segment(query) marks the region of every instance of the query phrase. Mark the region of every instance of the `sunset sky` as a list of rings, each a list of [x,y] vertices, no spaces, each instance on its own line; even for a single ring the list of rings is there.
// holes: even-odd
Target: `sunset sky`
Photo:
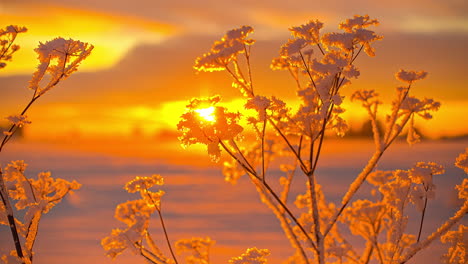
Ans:
[[[400,69],[428,71],[429,76],[412,87],[414,96],[438,99],[443,105],[430,121],[416,119],[416,125],[426,137],[435,138],[468,135],[468,52],[468,2],[464,0],[358,0],[354,1],[274,0],[24,0],[0,0],[0,29],[10,25],[26,26],[29,32],[18,35],[16,43],[22,47],[0,72],[0,129],[6,125],[4,117],[19,113],[32,96],[27,84],[38,64],[34,50],[38,44],[60,36],[87,42],[95,46],[91,55],[80,65],[79,70],[35,103],[28,113],[31,124],[24,129],[25,140],[12,141],[0,157],[0,165],[5,166],[9,160],[25,159],[31,168],[31,174],[50,169],[54,176],[79,180],[83,187],[41,225],[44,235],[38,243],[38,263],[104,263],[114,263],[105,256],[98,242],[118,223],[112,219],[115,206],[129,198],[123,194],[122,185],[135,175],[167,174],[167,202],[169,225],[175,237],[186,236],[195,230],[194,236],[214,234],[219,236],[218,260],[237,254],[237,250],[254,245],[244,245],[242,239],[248,237],[278,250],[271,256],[274,264],[290,253],[283,245],[283,233],[266,207],[259,203],[254,189],[246,180],[233,187],[224,182],[219,164],[210,163],[205,147],[190,147],[190,151],[181,151],[176,126],[190,98],[222,94],[226,107],[242,111],[244,102],[237,91],[231,88],[231,80],[225,72],[199,73],[193,69],[195,59],[210,50],[212,43],[222,37],[226,31],[244,25],[251,25],[256,30],[251,36],[258,41],[252,48],[253,78],[259,93],[268,96],[275,95],[294,105],[298,102],[295,96],[295,83],[286,72],[272,72],[269,66],[291,34],[287,29],[317,18],[325,24],[323,32],[337,31],[340,22],[357,14],[379,19],[380,25],[372,29],[385,38],[375,43],[376,57],[361,56],[355,61],[362,75],[343,91],[347,118],[353,129],[359,128],[367,114],[358,104],[349,102],[350,95],[356,89],[376,89],[388,106],[399,83],[393,75]],[[398,141],[395,152],[386,153],[380,169],[408,168],[422,158],[439,159],[453,177],[441,181],[442,199],[432,205],[438,209],[448,209],[441,215],[436,209],[430,212],[430,223],[438,223],[453,210],[453,185],[467,175],[453,165],[454,158],[465,148],[464,141],[426,141],[408,157],[408,145]],[[330,187],[332,199],[339,199],[348,187],[350,174],[357,174],[374,148],[371,141],[357,139],[342,143],[333,139],[323,151],[322,181]],[[118,263],[135,263],[133,256],[126,253]],[[61,228],[69,230],[64,235]]]
[[[22,1],[3,0],[0,4],[0,25],[16,24],[28,27],[28,32],[18,36],[17,42],[21,47],[7,67],[0,72],[3,99],[0,114],[5,116],[17,113],[30,95],[27,84],[37,64],[33,50],[39,41],[44,42],[58,36],[77,39],[91,43],[95,46],[92,54],[81,66],[79,70],[36,104],[29,115],[34,122],[26,132],[27,138],[92,137],[114,135],[121,137],[138,133],[151,136],[173,131],[187,101],[193,97],[223,94],[225,102],[242,106],[241,102],[232,102],[240,95],[230,87],[230,81],[225,73],[198,73],[192,68],[195,58],[208,51],[213,41],[219,39],[227,30],[243,25],[252,25],[255,31],[252,37],[258,40],[252,51],[254,79],[262,94],[279,96],[294,103],[295,88],[287,73],[273,72],[268,68],[272,58],[277,57],[279,48],[289,37],[288,28],[317,18],[326,24],[324,32],[336,30],[339,22],[356,14],[368,14],[382,23],[374,30],[385,38],[376,44],[376,58],[362,56],[356,61],[362,75],[343,93],[348,96],[356,88],[374,88],[389,102],[395,86],[400,85],[393,76],[400,68],[429,71],[429,77],[414,87],[414,94],[421,97],[432,97],[442,102],[442,108],[431,122],[417,122],[427,135],[433,137],[461,135],[468,133],[468,126],[463,122],[456,122],[467,114],[468,91],[466,69],[467,65],[468,23],[466,2],[460,0],[440,1],[328,1],[324,2],[302,1],[287,4],[283,1],[161,1],[135,0],[130,4],[126,1],[74,1],[70,0]],[[347,101],[347,116],[351,122],[363,119],[364,113],[359,107]]]

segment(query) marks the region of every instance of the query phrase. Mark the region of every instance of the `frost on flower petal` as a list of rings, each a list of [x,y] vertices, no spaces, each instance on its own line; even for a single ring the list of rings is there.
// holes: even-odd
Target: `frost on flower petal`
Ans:
[[[229,261],[230,264],[263,264],[268,262],[266,258],[269,254],[270,256],[270,251],[267,249],[257,249],[255,246],[254,248],[250,248],[244,253],[241,256],[232,258]]]
[[[29,121],[26,115],[17,115],[13,116],[8,116],[6,119],[16,126],[21,127],[28,124],[31,124],[31,121]]]
[[[395,75],[396,79],[397,79],[403,82],[410,83],[415,82],[413,81],[424,79],[427,75],[428,73],[424,71],[417,71],[419,72],[413,71],[408,71],[400,69]]]
[[[460,168],[463,169],[468,175],[468,148],[466,148],[464,153],[461,153],[456,159],[455,165]]]
[[[124,189],[131,193],[137,192],[142,190],[146,190],[150,188],[155,185],[162,185],[164,184],[164,180],[162,176],[160,175],[156,175],[156,174],[149,177],[142,177],[138,176],[132,180],[126,183]]]

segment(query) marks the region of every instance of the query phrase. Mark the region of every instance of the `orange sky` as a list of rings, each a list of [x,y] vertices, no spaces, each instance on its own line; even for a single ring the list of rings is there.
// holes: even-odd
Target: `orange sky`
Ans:
[[[380,20],[381,25],[374,30],[385,37],[376,44],[376,58],[359,57],[357,63],[362,76],[342,92],[348,97],[355,88],[376,88],[388,104],[398,83],[393,76],[400,68],[429,71],[429,77],[415,85],[414,94],[421,97],[434,97],[442,102],[442,108],[431,121],[417,120],[415,125],[431,137],[467,135],[468,93],[467,57],[468,37],[468,2],[460,0],[360,0],[356,1],[266,0],[42,0],[0,0],[0,28],[13,24],[25,26],[29,29],[27,33],[19,35],[17,43],[22,46],[5,69],[0,70],[0,118],[18,113],[32,94],[26,87],[38,62],[33,51],[37,44],[60,36],[92,43],[95,47],[92,54],[74,74],[35,103],[28,114],[33,123],[25,131],[26,141],[11,141],[0,158],[2,166],[9,160],[25,159],[30,165],[31,176],[38,171],[51,169],[54,177],[78,180],[84,187],[43,220],[38,241],[36,262],[44,263],[110,263],[98,241],[119,223],[112,218],[115,205],[124,201],[122,185],[133,176],[160,173],[167,179],[167,198],[164,203],[171,235],[175,238],[210,235],[220,243],[215,249],[214,263],[225,263],[228,256],[238,256],[247,246],[272,247],[271,263],[277,263],[291,252],[284,245],[283,234],[266,208],[260,203],[254,189],[245,181],[233,187],[224,182],[219,166],[210,162],[204,146],[193,146],[183,152],[177,140],[176,126],[187,102],[193,97],[223,94],[223,102],[231,109],[242,110],[244,104],[225,73],[196,73],[192,67],[196,58],[209,50],[213,41],[219,39],[225,31],[243,25],[251,25],[256,29],[252,37],[258,40],[251,50],[254,80],[261,94],[278,96],[295,105],[295,84],[286,73],[270,71],[269,63],[289,36],[287,28],[317,18],[326,24],[324,31],[336,30],[338,22],[357,14],[367,14]],[[344,177],[355,172],[372,152],[372,141],[356,140],[342,141],[328,140],[320,164],[320,179],[333,199],[340,199],[350,180]],[[465,146],[465,141],[424,142],[408,156],[408,145],[399,142],[387,153],[380,168],[408,168],[416,161],[427,159],[453,165],[454,158]],[[446,209],[453,205],[453,186],[447,186],[467,176],[452,168],[451,177],[441,180],[441,200],[433,206]],[[359,126],[365,114],[359,106],[345,101],[346,117],[354,127]],[[134,263],[140,259],[126,253],[115,263]],[[432,210],[428,221],[439,221],[438,211]],[[0,249],[7,242],[1,232]]]
[[[398,83],[392,75],[401,68],[428,71],[430,77],[414,86],[414,94],[421,97],[434,97],[442,102],[442,108],[431,122],[416,122],[430,137],[451,136],[468,133],[468,126],[462,120],[467,114],[468,96],[466,68],[467,60],[465,48],[468,44],[468,22],[463,1],[378,1],[361,1],[357,4],[329,1],[319,4],[312,1],[298,1],[293,7],[281,1],[222,1],[206,0],[194,2],[189,0],[161,1],[136,0],[129,4],[125,1],[98,1],[46,0],[39,4],[35,1],[3,1],[0,5],[0,25],[19,24],[29,28],[28,32],[19,36],[17,42],[23,48],[14,55],[14,61],[0,72],[3,98],[0,113],[3,117],[16,113],[30,96],[26,86],[36,64],[34,48],[39,41],[46,41],[58,36],[75,38],[96,45],[92,55],[81,65],[80,70],[35,105],[29,114],[33,122],[26,134],[29,139],[38,139],[80,136],[84,138],[113,135],[124,137],[137,133],[152,136],[174,129],[186,101],[193,97],[223,93],[226,102],[236,105],[237,92],[230,88],[230,81],[224,73],[195,73],[192,67],[195,58],[208,51],[211,44],[227,30],[243,24],[252,25],[256,30],[253,37],[259,40],[253,48],[254,79],[261,92],[280,96],[294,102],[294,86],[286,73],[270,72],[268,65],[288,36],[287,28],[317,17],[325,23],[325,31],[335,30],[338,22],[357,13],[366,13],[382,21],[375,31],[385,36],[384,40],[376,44],[377,54],[376,58],[360,57],[357,62],[362,76],[344,94],[349,95],[354,88],[375,88],[385,97],[389,99]],[[359,120],[364,116],[359,106],[347,103],[348,117],[353,121]]]

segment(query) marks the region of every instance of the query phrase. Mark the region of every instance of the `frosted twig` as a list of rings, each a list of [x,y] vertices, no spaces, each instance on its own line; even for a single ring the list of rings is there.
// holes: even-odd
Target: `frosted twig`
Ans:
[[[354,195],[356,193],[371,171],[373,170],[380,159],[383,153],[379,150],[377,150],[368,162],[365,168],[361,172],[355,180],[351,184],[347,192],[342,200],[342,205],[338,211],[333,217],[330,221],[330,223],[325,230],[323,235],[326,236],[329,232],[339,217]]]
[[[463,206],[448,220],[436,231],[427,237],[424,241],[417,243],[410,247],[408,251],[401,259],[399,263],[402,264],[406,263],[409,260],[417,253],[428,246],[436,239],[440,237],[448,231],[468,213],[468,200],[465,200]]]
[[[262,184],[254,176],[252,179],[261,198],[270,208],[280,221],[282,227],[287,237],[291,244],[299,253],[301,257],[303,262],[309,264],[308,258],[296,235],[295,235],[289,222],[285,217],[283,208],[278,208],[271,199],[266,191]]]
[[[8,191],[7,191],[3,177],[2,169],[0,167],[0,194],[2,201],[5,206],[6,211],[10,229],[14,241],[16,252],[19,258],[22,259],[22,263],[24,264],[24,256],[16,225],[13,211],[8,195]]]

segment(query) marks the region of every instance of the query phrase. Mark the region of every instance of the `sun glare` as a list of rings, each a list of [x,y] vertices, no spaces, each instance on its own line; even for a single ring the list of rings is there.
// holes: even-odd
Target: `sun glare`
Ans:
[[[205,120],[210,122],[214,122],[215,121],[215,117],[214,113],[215,109],[212,105],[211,107],[194,110],[199,114],[199,116]]]

